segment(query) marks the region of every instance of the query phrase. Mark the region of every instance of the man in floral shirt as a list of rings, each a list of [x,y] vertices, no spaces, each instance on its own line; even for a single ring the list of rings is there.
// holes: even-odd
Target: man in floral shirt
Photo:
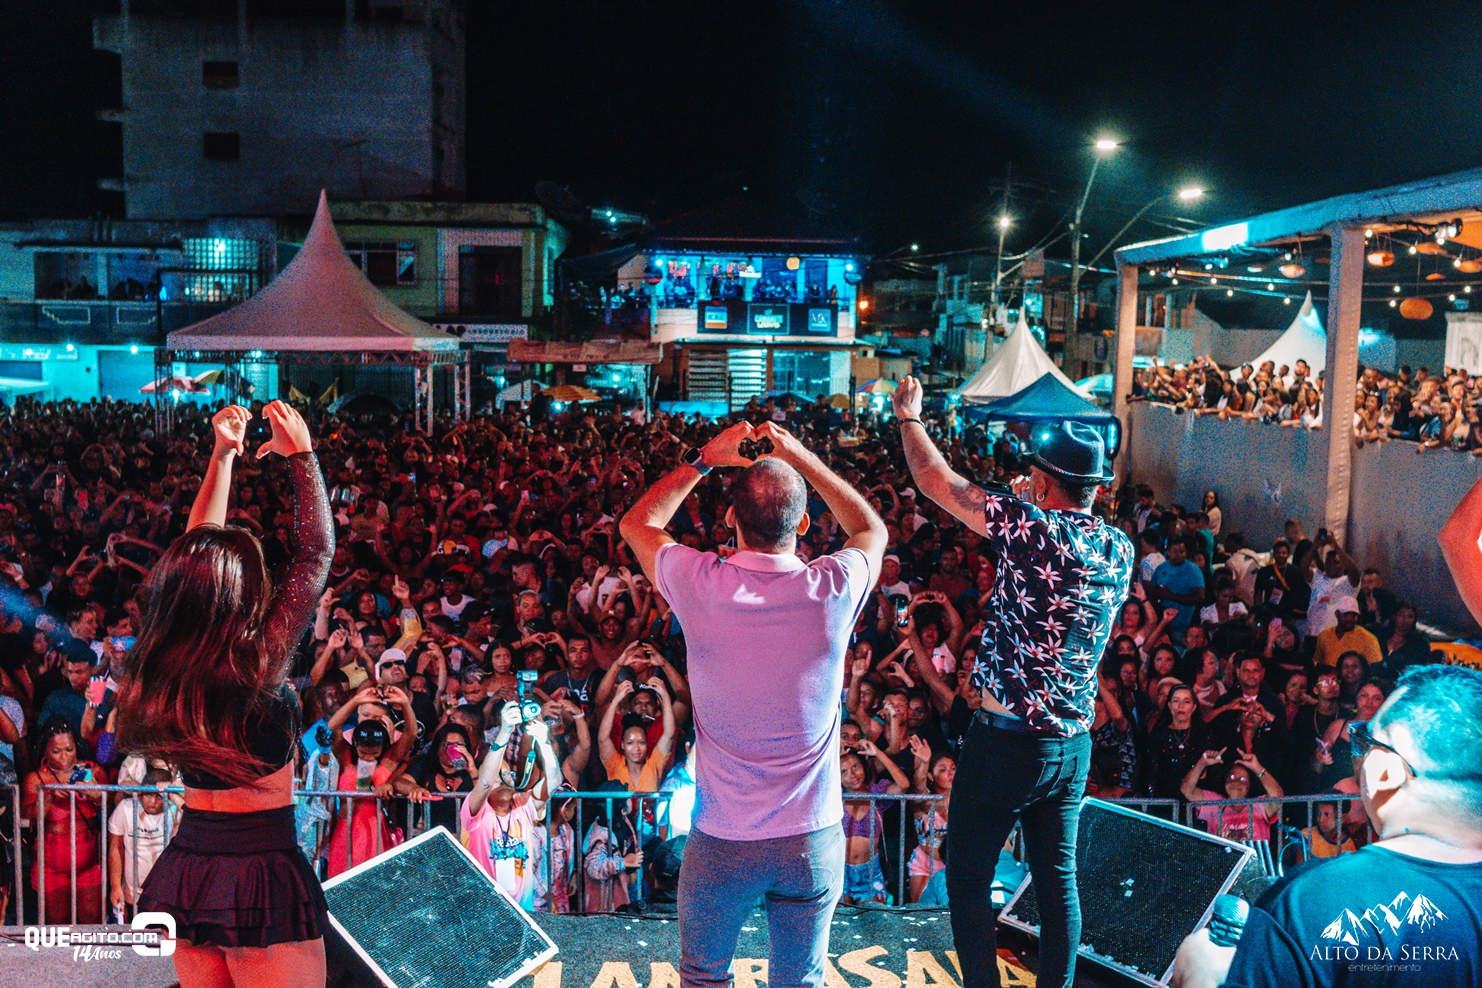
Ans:
[[[1090,512],[1098,486],[1110,479],[1100,433],[1076,422],[1062,423],[1031,456],[1031,474],[1013,482],[1014,497],[988,493],[952,471],[920,423],[921,389],[909,376],[893,398],[908,464],[919,490],[984,537],[998,564],[974,676],[984,698],[962,749],[953,789],[948,830],[947,883],[964,988],[999,985],[991,885],[998,852],[1016,822],[1021,822],[1041,916],[1039,985],[1071,986],[1081,924],[1075,872],[1075,846],[1080,806],[1090,762],[1098,663],[1128,590],[1136,553],[1125,535]]]

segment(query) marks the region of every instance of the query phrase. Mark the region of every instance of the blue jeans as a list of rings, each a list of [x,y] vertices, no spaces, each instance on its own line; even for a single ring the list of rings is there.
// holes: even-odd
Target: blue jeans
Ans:
[[[740,931],[758,898],[764,898],[768,922],[769,944],[768,985],[823,987],[831,919],[843,886],[845,847],[842,828],[836,825],[806,834],[758,841],[726,841],[692,830],[687,841],[680,874],[678,912],[681,941],[680,983],[686,988],[721,988],[732,984],[735,947]]]
[[[1090,761],[1091,739],[1087,732],[1070,738],[1056,738],[992,728],[975,719],[964,743],[952,791],[947,838],[946,876],[954,938],[963,974],[963,988],[996,988],[1000,985],[997,961],[996,920],[992,904],[992,883],[998,856],[1016,821],[1022,823],[1023,840],[1041,917],[1037,982],[1043,988],[1071,988],[1081,927],[1075,860],[1078,820]]]

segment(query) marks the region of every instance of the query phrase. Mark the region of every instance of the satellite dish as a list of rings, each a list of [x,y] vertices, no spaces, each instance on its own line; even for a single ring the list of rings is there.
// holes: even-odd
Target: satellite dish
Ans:
[[[536,182],[535,187],[536,198],[549,214],[564,222],[574,224],[585,224],[590,219],[590,208],[575,196],[568,187],[553,182],[541,180]]]

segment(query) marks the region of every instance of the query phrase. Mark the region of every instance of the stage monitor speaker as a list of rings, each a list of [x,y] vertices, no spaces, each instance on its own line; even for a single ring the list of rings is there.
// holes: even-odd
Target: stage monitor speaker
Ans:
[[[380,983],[388,988],[434,985],[472,985],[507,988],[555,955],[558,948],[445,827],[437,827],[333,878],[324,884],[332,926]]]
[[[1166,985],[1180,941],[1206,923],[1216,897],[1232,889],[1257,859],[1250,847],[1095,799],[1083,801],[1077,840],[1077,876],[1083,924],[1079,956],[1148,985]],[[999,917],[1007,925],[1038,937],[1041,922],[1032,877],[1026,877]]]

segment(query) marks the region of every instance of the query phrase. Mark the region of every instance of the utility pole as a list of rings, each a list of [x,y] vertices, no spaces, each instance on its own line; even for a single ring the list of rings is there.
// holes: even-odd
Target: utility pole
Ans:
[[[998,248],[995,261],[995,270],[990,303],[990,318],[996,320],[1000,297],[1000,289],[1002,273],[1002,256],[1006,232],[1010,223],[1008,207],[1012,178],[1012,162],[1007,162],[1006,167],[1006,175],[1000,211],[996,221],[998,229]]]
[[[1063,362],[1066,373],[1074,379],[1078,373],[1078,367],[1074,362],[1077,358],[1078,343],[1077,339],[1080,307],[1079,291],[1080,271],[1080,249],[1082,237],[1082,215],[1098,170],[1102,153],[1116,150],[1117,142],[1107,139],[1102,139],[1095,142],[1096,155],[1084,190],[1075,210],[1071,230],[1070,315],[1064,334],[1064,353]]]

